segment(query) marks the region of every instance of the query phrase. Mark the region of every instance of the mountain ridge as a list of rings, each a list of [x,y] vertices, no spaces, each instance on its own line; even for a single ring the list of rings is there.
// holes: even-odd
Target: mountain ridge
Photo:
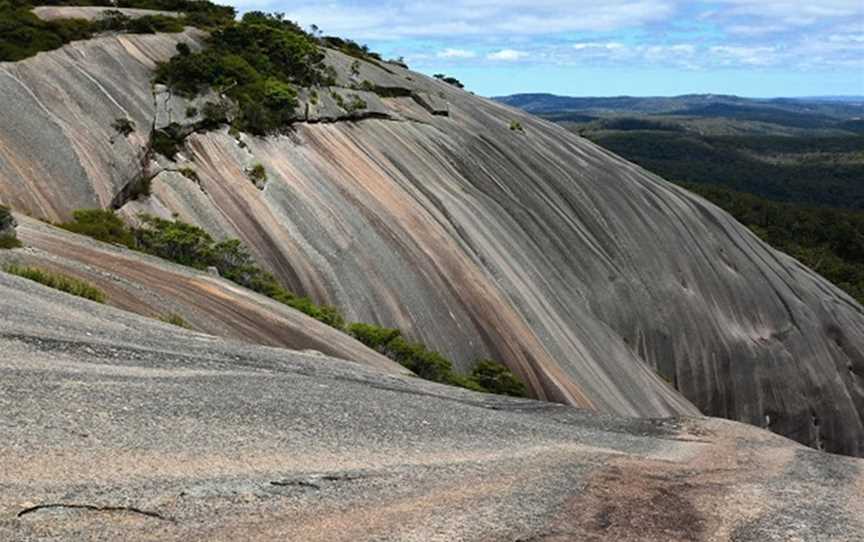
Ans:
[[[776,108],[794,113],[805,114],[837,120],[847,120],[851,117],[864,114],[864,98],[848,97],[829,97],[801,98],[787,97],[765,98],[748,98],[734,95],[714,94],[689,94],[674,96],[653,96],[647,97],[631,96],[589,97],[575,97],[544,93],[524,93],[490,98],[496,101],[537,114],[548,114],[574,112],[614,112],[619,114],[634,113],[666,115],[698,115],[698,109],[705,107],[741,107]]]

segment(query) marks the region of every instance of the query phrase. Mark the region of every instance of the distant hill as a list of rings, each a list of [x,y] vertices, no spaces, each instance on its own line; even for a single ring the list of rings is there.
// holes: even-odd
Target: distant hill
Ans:
[[[747,99],[723,95],[689,95],[674,97],[633,97],[627,96],[605,97],[571,97],[539,93],[541,94],[519,94],[503,97],[494,97],[496,101],[537,114],[549,112],[576,111],[603,111],[651,113],[669,112],[694,107],[702,107],[714,103],[745,103]]]
[[[793,100],[797,100],[821,102],[838,102],[851,103],[864,104],[864,96],[811,96],[813,97],[791,98]]]
[[[519,94],[493,99],[501,103],[543,116],[567,117],[576,114],[583,116],[595,116],[632,114],[671,115],[706,117],[720,116],[750,120],[762,120],[767,116],[772,123],[786,115],[795,115],[799,117],[794,123],[808,127],[824,126],[841,121],[864,117],[864,99],[844,97],[753,99],[729,95],[711,94],[699,94],[670,97],[633,97],[627,96],[605,97],[570,97],[539,93],[541,94]],[[576,120],[571,117],[562,120]]]
[[[692,183],[717,185],[783,202],[864,210],[864,189],[859,182],[864,176],[864,105],[853,97],[837,97],[754,99],[718,94],[687,95],[672,97],[566,97],[549,94],[522,94],[496,99],[500,102],[529,111],[556,122],[667,179]]]

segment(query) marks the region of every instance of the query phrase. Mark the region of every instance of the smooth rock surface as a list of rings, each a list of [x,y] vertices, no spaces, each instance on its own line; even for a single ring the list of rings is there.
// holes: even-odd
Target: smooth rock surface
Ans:
[[[164,60],[175,54],[178,41],[197,46],[202,36],[200,31],[191,29],[182,34],[136,35],[121,35],[71,43],[55,51],[44,53],[22,62],[0,64],[0,110],[3,114],[0,162],[0,200],[17,210],[43,219],[59,221],[69,218],[72,210],[80,208],[108,207],[116,194],[141,171],[142,149],[147,142],[158,106],[150,82],[157,60]],[[119,117],[133,120],[135,131],[125,138],[111,126]]]
[[[28,248],[17,250],[0,250],[0,268],[7,264],[33,266],[90,283],[105,293],[108,305],[154,319],[180,316],[192,330],[248,343],[299,350],[317,350],[329,356],[348,360],[396,374],[411,374],[406,369],[348,336],[291,308],[248,290],[209,272],[172,264],[161,259],[82,237],[22,216],[18,237]]]
[[[322,356],[235,343],[188,331],[60,293],[0,272],[0,531],[0,540],[89,540],[516,541],[614,540],[619,541],[857,541],[864,538],[864,461],[817,452],[757,428],[723,420],[699,418],[648,420],[616,418],[560,405],[477,394],[378,371]]]
[[[702,412],[763,426],[817,448],[856,455],[864,454],[864,309],[851,298],[787,256],[774,251],[716,207],[551,124],[394,65],[361,62],[331,51],[327,60],[338,69],[340,86],[363,85],[410,91],[411,95],[382,99],[392,118],[298,125],[286,135],[264,139],[229,135],[226,130],[192,136],[178,166],[194,166],[201,180],[200,186],[169,172],[155,177],[153,198],[129,203],[124,211],[129,217],[142,210],[199,223],[217,236],[240,237],[292,290],[341,307],[349,319],[395,326],[467,367],[478,357],[492,357],[508,364],[527,381],[537,397],[625,415],[656,416]],[[125,114],[144,127],[155,113],[149,78],[155,62],[172,56],[176,40],[196,41],[196,34],[175,36],[122,36],[80,43],[17,64],[0,64],[0,147],[0,198],[17,209],[55,221],[77,208],[107,205],[133,172],[143,140],[140,132],[112,145],[111,120]],[[263,192],[250,183],[244,171],[254,163],[265,165],[269,180]],[[415,99],[424,93],[446,102],[449,116],[436,115]],[[510,131],[511,120],[520,122],[525,131]]]

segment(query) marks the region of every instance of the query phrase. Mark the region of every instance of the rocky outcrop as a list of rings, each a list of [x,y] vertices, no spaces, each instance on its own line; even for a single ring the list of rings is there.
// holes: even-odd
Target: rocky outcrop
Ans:
[[[127,203],[122,210],[130,217],[143,210],[200,224],[218,237],[240,237],[263,263],[296,292],[340,307],[350,319],[396,326],[467,367],[475,358],[492,357],[503,361],[526,380],[537,397],[624,415],[655,416],[701,412],[762,426],[812,446],[849,454],[864,454],[864,308],[791,258],[772,250],[718,208],[553,125],[392,64],[362,62],[330,50],[327,61],[337,69],[340,93],[379,92],[373,115],[340,113],[327,104],[283,136],[260,139],[223,130],[192,135],[172,168],[194,167],[200,183],[167,170],[153,177],[153,197]],[[119,36],[74,44],[20,63],[0,65],[1,148],[0,193],[4,201],[37,217],[58,221],[80,207],[108,206],[139,165],[139,155],[155,111],[149,76],[156,61],[170,57],[178,40],[194,43],[201,37],[193,31],[177,36]],[[118,139],[109,126],[120,115],[135,120],[136,132]],[[251,164],[263,164],[269,177],[261,191],[245,175]],[[524,130],[509,129],[515,120]]]
[[[434,115],[445,116],[449,116],[449,107],[447,101],[440,97],[424,92],[417,92],[414,96],[415,101],[426,109],[430,113]]]
[[[4,115],[2,143],[3,160],[0,164],[0,197],[7,205],[33,216],[54,221],[66,219],[77,208],[108,207],[114,197],[128,181],[140,172],[141,151],[148,141],[156,108],[150,82],[155,61],[171,57],[176,51],[176,44],[181,41],[195,45],[201,37],[201,32],[190,30],[184,34],[140,36],[123,35],[73,43],[53,52],[40,54],[24,62],[0,64],[0,107]],[[124,137],[113,126],[116,119],[130,119],[134,130]]]
[[[330,356],[366,365],[388,373],[405,374],[410,373],[398,364],[366,347],[349,336],[282,304],[240,287],[209,272],[195,270],[123,248],[99,242],[61,230],[24,216],[18,234],[29,250],[12,253],[0,250],[0,268],[9,263],[41,268],[96,285],[105,294],[108,305],[157,320],[178,315],[188,327],[196,331],[233,340],[265,346],[318,351]]]
[[[565,406],[479,394],[395,375],[326,357],[221,340],[78,299],[0,272],[0,463],[0,540],[296,540],[311,541],[410,540],[512,541],[519,540],[711,541],[824,540],[853,542],[864,538],[864,461],[816,452],[757,428],[717,419],[642,420],[599,415]]]

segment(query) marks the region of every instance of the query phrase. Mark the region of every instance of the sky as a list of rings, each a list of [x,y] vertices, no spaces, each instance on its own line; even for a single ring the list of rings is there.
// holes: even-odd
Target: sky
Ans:
[[[459,78],[469,90],[488,97],[530,92],[543,92],[575,96],[653,96],[698,93],[734,94],[752,97],[851,95],[864,96],[864,0],[424,0],[230,0],[241,11],[258,10],[280,12],[305,27],[316,24],[324,33],[353,39],[390,58],[404,57],[411,68],[428,74],[443,73]]]

